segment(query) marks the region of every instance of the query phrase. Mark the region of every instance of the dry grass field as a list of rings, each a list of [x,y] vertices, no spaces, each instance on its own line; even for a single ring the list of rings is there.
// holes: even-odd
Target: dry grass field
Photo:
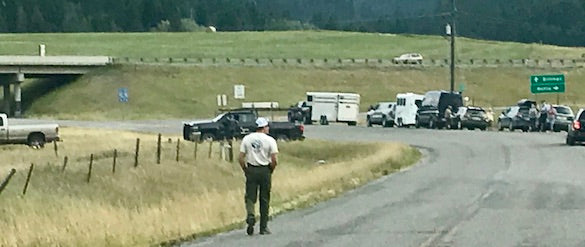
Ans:
[[[157,135],[127,132],[76,128],[64,128],[60,131],[64,141],[58,144],[58,157],[52,144],[38,150],[22,145],[10,145],[0,146],[0,153],[3,159],[0,169],[0,175],[3,179],[12,167],[17,169],[17,173],[0,196],[0,233],[0,246],[140,246],[156,244],[175,239],[187,239],[211,233],[240,227],[244,216],[243,193],[244,177],[236,162],[231,163],[219,159],[218,144],[214,142],[211,158],[208,158],[209,143],[197,144],[197,158],[195,159],[195,143],[180,141],[180,162],[175,161],[178,136],[163,136],[161,164],[156,164]],[[418,151],[405,145],[388,143],[335,143],[312,140],[301,142],[281,143],[280,165],[274,173],[271,215],[306,206],[335,196],[342,192],[414,163],[421,157]],[[28,169],[32,162],[35,166],[26,195],[22,195]],[[141,139],[138,167],[134,168],[134,157],[136,138]],[[92,153],[94,158],[91,180],[87,182],[89,158]],[[116,172],[112,172],[114,148],[118,152]],[[68,164],[63,171],[63,159],[68,156]],[[325,164],[317,164],[317,160],[326,160]]]

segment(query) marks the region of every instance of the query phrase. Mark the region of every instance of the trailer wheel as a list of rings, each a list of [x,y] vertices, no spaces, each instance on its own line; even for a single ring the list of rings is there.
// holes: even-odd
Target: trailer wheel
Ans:
[[[357,124],[357,122],[353,121],[352,122],[348,122],[348,126],[356,126]]]

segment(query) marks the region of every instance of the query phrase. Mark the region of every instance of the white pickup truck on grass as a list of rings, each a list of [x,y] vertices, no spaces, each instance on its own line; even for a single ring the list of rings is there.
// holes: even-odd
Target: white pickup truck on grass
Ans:
[[[43,147],[45,143],[60,140],[59,133],[59,126],[56,124],[44,124],[22,125],[9,125],[7,115],[5,114],[0,114],[0,144],[26,144],[32,147]]]

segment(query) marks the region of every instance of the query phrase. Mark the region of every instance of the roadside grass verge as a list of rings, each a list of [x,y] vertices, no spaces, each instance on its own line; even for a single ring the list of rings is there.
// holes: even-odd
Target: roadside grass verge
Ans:
[[[21,145],[0,146],[3,161],[0,167],[0,176],[5,176],[11,168],[17,168],[17,173],[0,197],[0,230],[3,236],[0,240],[0,246],[140,246],[157,244],[174,239],[187,239],[236,227],[243,221],[245,213],[243,202],[244,178],[238,164],[219,160],[218,143],[212,145],[212,158],[208,159],[209,143],[198,144],[197,159],[194,159],[195,143],[180,141],[180,162],[175,161],[177,136],[163,136],[161,165],[156,164],[156,135],[117,131],[76,128],[62,128],[63,142],[58,144],[58,158],[50,144],[40,151]],[[420,153],[416,150],[401,144],[387,143],[335,143],[323,141],[308,140],[304,142],[281,143],[280,165],[274,173],[271,214],[276,214],[315,203],[337,195],[342,192],[414,163],[419,159]],[[36,164],[26,196],[21,195],[30,162]],[[136,137],[141,139],[139,165],[134,169],[134,150]],[[91,182],[86,181],[88,171],[89,157],[93,152],[94,158]],[[113,148],[118,150],[116,173],[112,173]],[[68,156],[69,162],[63,172],[62,168],[64,156]],[[324,160],[325,164],[317,164],[318,160]]]
[[[434,67],[430,68],[332,68],[328,69],[287,67],[213,67],[151,66],[142,66],[123,66],[95,71],[74,82],[62,86],[35,100],[25,112],[29,117],[54,117],[62,119],[76,119],[95,120],[114,119],[118,120],[175,118],[182,119],[210,118],[215,116],[217,94],[224,94],[228,95],[228,107],[240,107],[242,102],[277,101],[284,108],[304,99],[306,91],[330,91],[355,92],[361,94],[361,110],[366,111],[368,106],[379,101],[394,101],[397,93],[408,92],[423,93],[430,90],[449,89],[449,68]],[[530,93],[529,82],[530,74],[565,74],[567,93],[559,95],[559,103],[574,106],[585,104],[585,98],[580,92],[585,90],[585,69],[476,68],[462,68],[457,70],[456,89],[462,82],[465,86],[464,96],[469,96],[475,106],[503,106],[515,104],[521,98],[536,98]],[[233,88],[234,84],[243,84],[246,88],[246,100],[233,100]],[[128,88],[129,102],[125,103],[118,102],[118,88]],[[545,99],[550,102],[556,102],[556,95],[552,94],[538,95],[538,100]]]

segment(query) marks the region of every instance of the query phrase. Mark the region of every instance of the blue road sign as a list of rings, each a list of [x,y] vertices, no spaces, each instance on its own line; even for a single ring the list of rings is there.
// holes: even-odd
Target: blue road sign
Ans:
[[[119,88],[118,91],[118,97],[120,102],[124,102],[122,103],[128,102],[129,99],[128,94],[128,89],[126,88]]]

